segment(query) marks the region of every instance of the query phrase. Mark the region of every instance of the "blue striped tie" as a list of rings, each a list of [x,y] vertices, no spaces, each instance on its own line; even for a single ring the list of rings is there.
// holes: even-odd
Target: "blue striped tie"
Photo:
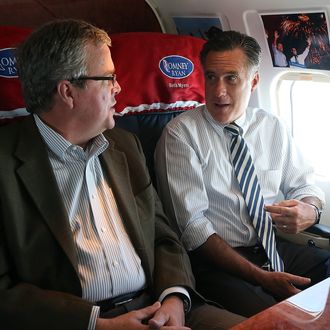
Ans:
[[[232,134],[232,138],[230,148],[232,162],[236,176],[243,194],[252,223],[266,252],[272,267],[276,271],[284,271],[284,265],[276,249],[275,233],[274,232],[271,218],[264,209],[264,201],[251,156],[246,143],[240,134],[240,127],[233,123],[224,127]]]

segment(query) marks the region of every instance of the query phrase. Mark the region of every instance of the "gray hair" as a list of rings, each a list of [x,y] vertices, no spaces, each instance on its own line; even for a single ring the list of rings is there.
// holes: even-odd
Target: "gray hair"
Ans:
[[[23,93],[27,110],[31,113],[39,113],[50,110],[53,105],[58,82],[62,80],[76,78],[82,75],[88,75],[88,54],[86,51],[86,47],[91,44],[97,45],[102,43],[111,46],[111,41],[107,32],[92,25],[84,21],[71,19],[64,20],[56,20],[46,24],[31,34],[19,47],[17,51],[17,60],[19,76],[22,85]],[[76,82],[80,87],[84,87],[84,81]]]
[[[254,68],[257,70],[259,66],[261,53],[261,49],[259,44],[254,38],[242,33],[235,31],[222,31],[216,28],[211,28],[208,32],[209,39],[204,45],[201,51],[200,56],[200,60],[203,66],[205,65],[206,58],[209,52],[212,51],[221,52],[233,50],[239,48],[245,53],[247,60],[246,64],[248,69]]]

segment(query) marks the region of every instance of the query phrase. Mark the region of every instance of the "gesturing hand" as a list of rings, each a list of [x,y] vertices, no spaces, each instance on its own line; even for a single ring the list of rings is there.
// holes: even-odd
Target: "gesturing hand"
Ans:
[[[273,221],[278,229],[283,231],[287,233],[294,234],[302,231],[314,224],[315,220],[315,213],[314,208],[310,205],[302,201],[296,200],[286,200],[279,202],[272,205],[266,205],[265,210],[270,213]]]

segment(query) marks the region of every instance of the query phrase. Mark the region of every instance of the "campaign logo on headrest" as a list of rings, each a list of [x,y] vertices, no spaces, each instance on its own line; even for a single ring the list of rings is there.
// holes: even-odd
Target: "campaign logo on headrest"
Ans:
[[[14,54],[14,52],[15,48],[3,48],[5,49],[0,49],[0,77],[11,78],[16,78],[18,77],[17,73],[16,62],[16,58]]]
[[[188,77],[193,71],[194,69],[194,65],[191,60],[185,57],[177,55],[171,55],[162,58],[159,63],[159,67],[162,73],[168,77],[171,78],[176,79],[180,79]]]

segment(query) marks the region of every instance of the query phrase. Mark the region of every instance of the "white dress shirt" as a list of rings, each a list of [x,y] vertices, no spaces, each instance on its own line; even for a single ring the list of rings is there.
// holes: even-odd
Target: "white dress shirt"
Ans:
[[[101,135],[95,137],[85,150],[78,146],[70,143],[40,120],[38,116],[34,115],[37,126],[48,148],[49,159],[67,212],[72,232],[77,255],[79,276],[82,288],[82,298],[92,302],[103,300],[123,294],[141,290],[146,284],[145,274],[138,256],[126,232],[111,189],[104,178],[98,156],[108,147],[108,141]],[[89,329],[94,329],[99,307],[94,307],[91,315]]]
[[[279,51],[272,43],[272,47],[274,59],[274,63],[276,66],[283,67],[287,67],[288,65],[288,63],[285,54],[281,51]]]
[[[85,150],[79,146],[72,144],[39,119],[38,115],[34,115],[36,124],[48,148],[48,155],[68,216],[77,253],[79,277],[82,288],[82,298],[89,301],[94,302],[118,296],[122,294],[139,291],[145,287],[146,283],[145,274],[138,256],[127,234],[111,189],[104,177],[98,156],[108,148],[108,142],[102,134],[94,138],[88,145]],[[184,287],[175,286],[164,290],[158,300],[162,302],[168,294],[180,293],[186,296],[189,302],[189,310],[191,305],[190,295]],[[95,329],[96,319],[99,315],[99,307],[94,306],[91,315],[88,330]]]
[[[296,63],[301,65],[305,65],[305,60],[309,53],[310,48],[311,47],[307,46],[303,53],[299,54],[295,55],[297,56],[292,56],[290,60],[290,64],[292,64]]]
[[[205,105],[183,113],[167,124],[158,143],[155,154],[155,166],[159,193],[165,208],[176,221],[182,234],[181,239],[188,250],[194,250],[205,242],[210,235],[216,233],[233,247],[244,246],[251,246],[257,242],[257,235],[249,216],[244,199],[230,161],[229,144],[231,140],[231,134],[225,130],[223,125],[214,120],[207,110]],[[243,137],[248,145],[255,167],[263,196],[266,204],[273,204],[279,197],[281,192],[286,199],[301,199],[307,196],[317,196],[323,203],[324,199],[324,193],[314,185],[312,168],[306,163],[287,130],[277,117],[263,110],[255,108],[248,108],[243,116],[235,121],[243,130]]]

